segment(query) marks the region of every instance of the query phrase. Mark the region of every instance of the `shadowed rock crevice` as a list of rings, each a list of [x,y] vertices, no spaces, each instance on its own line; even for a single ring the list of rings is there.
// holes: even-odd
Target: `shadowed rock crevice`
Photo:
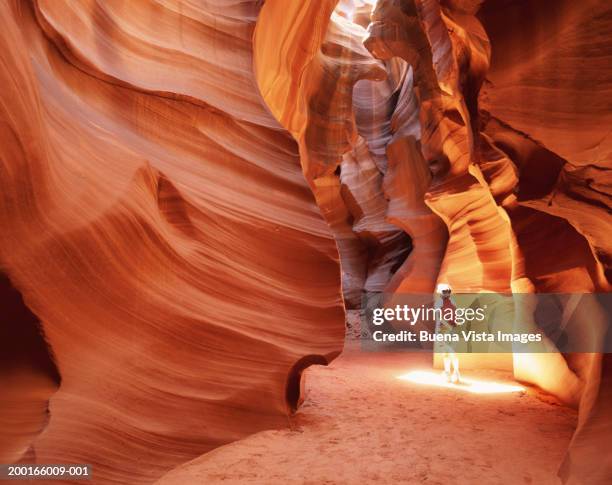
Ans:
[[[4,369],[26,367],[39,372],[47,376],[57,385],[62,381],[57,367],[54,361],[51,350],[46,343],[38,317],[27,307],[20,292],[13,286],[7,274],[0,270],[0,300],[2,319],[2,324],[0,328],[0,366]]]
[[[50,348],[45,340],[39,320],[26,305],[20,292],[14,287],[6,273],[0,271],[0,315],[2,315],[0,326],[0,386],[3,390],[0,394],[0,462],[9,463],[26,457],[30,459],[34,457],[32,443],[45,427],[49,419],[48,401],[61,383],[61,378]]]
[[[291,412],[295,412],[303,402],[305,398],[305,380],[304,371],[309,367],[313,365],[328,365],[330,360],[320,355],[308,355],[297,361],[291,368],[287,376],[286,390],[285,395],[287,404]]]

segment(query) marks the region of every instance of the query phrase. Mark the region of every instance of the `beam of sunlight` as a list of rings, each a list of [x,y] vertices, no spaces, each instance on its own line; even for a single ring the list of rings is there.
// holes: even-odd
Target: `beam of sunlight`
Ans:
[[[455,389],[478,394],[488,394],[518,392],[525,391],[525,388],[516,384],[506,384],[488,381],[483,381],[462,377],[462,381],[457,384],[449,383],[445,377],[441,372],[417,371],[413,371],[406,374],[398,376],[398,379],[420,384]]]

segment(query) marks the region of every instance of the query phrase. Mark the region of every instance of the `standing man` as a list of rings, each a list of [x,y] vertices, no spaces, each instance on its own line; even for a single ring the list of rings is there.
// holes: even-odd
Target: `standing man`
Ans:
[[[435,313],[440,314],[440,318],[436,318],[436,333],[447,334],[454,332],[457,326],[454,316],[456,308],[456,305],[452,296],[452,291],[450,285],[443,283],[439,283],[437,287],[437,296],[435,305],[435,309],[440,309],[441,311]],[[451,343],[445,340],[442,342],[443,348],[443,355],[444,369],[443,374],[448,382],[455,383],[459,383],[461,379],[459,371],[459,361],[454,348]]]

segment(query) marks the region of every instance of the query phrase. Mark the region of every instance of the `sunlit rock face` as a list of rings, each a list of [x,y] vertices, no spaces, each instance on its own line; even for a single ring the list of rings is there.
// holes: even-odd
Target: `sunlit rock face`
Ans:
[[[344,325],[339,262],[335,242],[302,175],[297,144],[268,112],[253,79],[251,38],[261,2],[80,2],[15,0],[0,3],[0,167],[3,187],[0,196],[0,261],[4,272],[39,321],[62,382],[60,386],[29,362],[2,376],[2,425],[0,452],[4,462],[22,459],[44,463],[92,463],[98,483],[150,483],[173,467],[225,443],[262,429],[286,425],[286,416],[299,396],[289,393],[304,366],[328,361],[342,350]],[[23,320],[3,320],[2,325],[23,325]]]
[[[612,115],[610,100],[610,47],[605,34],[610,28],[610,6],[608,2],[590,0],[583,2],[562,1],[553,3],[532,1],[486,3],[478,14],[493,44],[491,66],[480,96],[480,109],[486,113],[483,123],[484,131],[490,134],[495,144],[510,155],[522,174],[518,195],[521,204],[566,220],[587,240],[610,280],[610,226],[609,211],[611,194],[609,169],[612,140],[609,128]]]
[[[516,190],[518,205],[509,212],[519,247],[524,247],[521,272],[534,284],[536,291],[609,291],[612,278],[610,262],[611,204],[612,198],[611,171],[610,92],[612,88],[612,49],[607,39],[612,23],[612,10],[609,2],[596,1],[572,2],[505,1],[487,2],[477,14],[486,30],[492,46],[491,65],[479,99],[482,116],[481,129],[492,143],[512,160],[520,175]],[[610,355],[579,354],[565,357],[580,379],[582,389],[580,402],[581,420],[560,473],[561,477],[571,483],[606,483],[612,479],[612,458],[604,433],[612,424],[611,368]],[[586,326],[591,325],[594,311],[582,322]]]
[[[345,277],[344,292],[350,304],[356,296],[378,291],[431,293],[439,280],[462,292],[610,292],[610,105],[610,45],[605,34],[612,24],[612,12],[607,2],[475,1],[401,0],[355,1],[327,2],[322,10],[302,1],[289,9],[272,0],[264,6],[255,35],[255,73],[267,105],[299,143],[304,172],[337,239]],[[610,425],[610,399],[600,382],[610,377],[605,355],[550,355],[514,356],[514,371],[517,378],[533,382],[571,404],[580,406],[581,423],[561,473],[565,480],[587,475],[592,482],[606,481],[612,473],[609,461],[597,461],[596,449],[606,441],[598,430]],[[369,225],[399,242],[394,226],[410,237],[410,254],[397,253],[394,245],[386,251],[394,263],[390,272],[363,259],[361,230]],[[308,49],[293,57],[284,54],[294,52],[310,29]],[[282,41],[287,43],[279,58],[276,47]],[[367,286],[374,274],[377,285]]]
[[[362,296],[377,293],[431,293],[441,280],[460,292],[610,292],[610,116],[612,11],[607,1],[473,0],[170,1],[14,0],[0,4],[0,158],[4,184],[0,197],[0,264],[41,325],[56,371],[25,364],[2,376],[6,390],[22,375],[19,399],[30,399],[28,413],[5,407],[29,425],[11,442],[2,434],[0,454],[13,460],[92,463],[100,483],[150,483],[176,465],[256,430],[285,425],[285,416],[300,402],[300,371],[312,363],[326,363],[342,349],[344,308],[360,308]],[[581,408],[581,422],[560,474],[566,479],[607,484],[610,472],[609,434],[611,401],[609,356],[550,354],[542,358],[515,356],[514,373]]]

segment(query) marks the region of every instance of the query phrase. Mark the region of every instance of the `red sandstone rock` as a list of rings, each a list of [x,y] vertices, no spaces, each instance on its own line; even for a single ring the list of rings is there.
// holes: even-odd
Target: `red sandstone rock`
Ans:
[[[259,429],[283,425],[283,416],[298,404],[301,368],[333,358],[340,350],[343,333],[341,292],[346,307],[357,308],[364,293],[432,293],[437,281],[449,282],[457,292],[610,292],[610,120],[610,7],[606,1],[460,0],[297,1],[175,3],[15,0],[2,4],[0,38],[0,158],[4,175],[0,206],[0,263],[41,323],[62,381],[50,400],[48,425],[40,412],[54,384],[31,378],[33,424],[18,437],[20,445],[0,450],[11,458],[30,444],[39,461],[92,462],[102,482],[148,483],[179,463]],[[588,475],[590,483],[604,483],[612,465],[599,457],[610,421],[609,361],[598,354],[514,356],[515,374],[580,407],[581,421],[561,474],[569,480]]]
[[[31,429],[21,429],[39,463],[92,463],[98,483],[149,483],[175,466],[223,444],[265,428],[283,426],[297,396],[291,393],[303,366],[332,359],[342,349],[344,318],[340,290],[340,270],[335,244],[301,173],[297,145],[269,114],[259,95],[252,74],[251,38],[258,9],[255,3],[223,7],[222,2],[176,9],[172,3],[24,2],[1,3],[0,56],[0,156],[4,187],[0,199],[0,251],[2,266],[39,320],[61,377],[61,386],[49,399],[49,420],[42,434],[32,436]],[[31,380],[31,394],[44,392],[43,385]]]

